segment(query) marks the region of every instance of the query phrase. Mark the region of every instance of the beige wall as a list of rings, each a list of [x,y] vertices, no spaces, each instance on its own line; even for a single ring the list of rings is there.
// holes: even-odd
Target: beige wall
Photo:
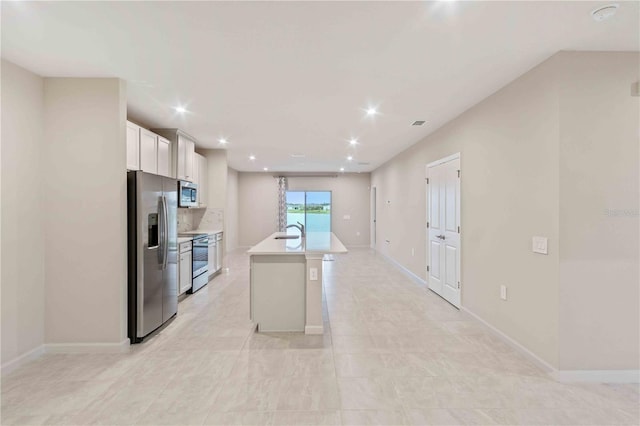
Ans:
[[[277,182],[271,174],[238,172],[238,243],[240,247],[248,247],[254,245],[272,233],[277,231],[277,217],[278,211]]]
[[[638,369],[640,361],[640,331],[639,216],[639,175],[640,98],[630,96],[630,85],[640,79],[640,55],[636,53],[572,53],[561,56],[562,78],[560,101],[560,325],[560,369],[565,370]]]
[[[238,173],[235,169],[228,168],[227,175],[227,189],[225,215],[225,248],[227,252],[237,249],[238,245]]]
[[[370,173],[344,174],[337,177],[288,177],[288,190],[324,190],[332,192],[332,230],[341,241],[347,246],[368,246],[370,239],[370,228],[369,224],[370,216]],[[250,173],[238,172],[238,211],[239,245],[244,247],[253,245],[265,238],[272,233],[277,231],[277,218],[278,210],[277,181],[272,174],[262,173]],[[344,219],[344,215],[349,215],[351,219]]]
[[[556,68],[552,62],[545,62],[443,127],[372,173],[372,186],[377,187],[377,249],[394,259],[420,277],[426,280],[426,201],[425,168],[426,164],[457,152],[461,153],[462,302],[464,306],[518,341],[549,363],[557,366],[558,292],[558,188],[558,159],[557,144],[558,126],[555,75]],[[549,237],[549,256],[531,253],[531,238],[535,234]],[[509,301],[502,301],[499,297],[500,284],[508,287]]]
[[[461,151],[462,185],[462,306],[472,311],[553,366],[564,370],[587,369],[638,369],[638,216],[617,218],[604,216],[604,209],[638,209],[638,98],[629,97],[631,83],[638,80],[638,55],[625,53],[562,52],[547,60],[372,173],[372,185],[378,188],[378,249],[425,279],[425,199],[424,168],[427,163]],[[549,237],[549,254],[545,256],[531,252],[531,236],[538,235]],[[507,285],[509,300],[499,300],[499,285]],[[416,256],[411,256],[411,247],[416,247]]]
[[[226,205],[227,181],[227,163],[226,150],[218,149],[198,149],[197,152],[206,157],[208,165],[209,182],[208,183],[208,193],[207,208],[224,209]]]
[[[42,186],[43,175],[42,170],[41,145],[43,141],[43,78],[2,59],[1,70],[1,89],[2,93],[1,118],[2,125],[1,138],[1,191],[2,195],[1,216],[1,316],[1,361],[3,365],[30,351],[39,347],[44,343],[44,248]]]
[[[45,78],[45,103],[44,127],[46,142],[43,147],[43,170],[45,225],[45,274],[46,278],[45,309],[46,343],[118,343],[126,338],[126,177],[125,146],[126,94],[122,80],[111,78]]]

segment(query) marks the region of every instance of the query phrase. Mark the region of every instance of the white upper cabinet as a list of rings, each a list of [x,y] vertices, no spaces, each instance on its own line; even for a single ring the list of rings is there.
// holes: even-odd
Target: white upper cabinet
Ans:
[[[137,125],[128,121],[127,120],[126,133],[126,140],[127,170],[140,170],[140,146],[139,142],[140,138],[140,127]]]
[[[158,135],[150,131],[140,128],[140,169],[145,172],[156,174],[158,174]]]
[[[165,138],[158,136],[157,141],[157,174],[164,176],[171,177],[171,142]]]
[[[198,178],[198,207],[207,207],[208,191],[208,182],[209,178],[208,173],[208,165],[207,158],[199,154],[195,154],[198,172],[197,174]]]
[[[193,182],[196,178],[194,170],[195,142],[182,134],[179,134],[177,139],[178,143],[177,152],[178,156],[177,161],[177,169],[176,178]]]
[[[169,177],[173,177],[172,168],[172,142],[168,139],[129,121],[127,121],[127,132],[126,136],[127,150],[127,170],[141,170],[146,172]]]
[[[185,180],[196,183],[198,178],[195,162],[195,139],[181,130],[174,128],[156,129],[151,129],[159,136],[158,145],[159,150],[165,149],[161,145],[163,138],[169,143],[169,154],[170,174],[167,176],[181,180]],[[159,161],[165,161],[166,158],[163,153],[159,153]],[[158,174],[164,174],[160,165],[158,165]]]

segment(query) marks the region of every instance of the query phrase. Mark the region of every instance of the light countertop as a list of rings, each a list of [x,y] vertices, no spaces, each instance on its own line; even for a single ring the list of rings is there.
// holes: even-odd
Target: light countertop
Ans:
[[[189,241],[190,241],[194,238],[192,237],[178,237],[177,241],[179,245],[180,244]]]
[[[289,232],[278,232],[274,233],[250,249],[247,254],[254,255],[269,255],[278,254],[289,255],[315,253],[347,253],[347,250],[339,239],[331,232],[311,232],[307,233],[305,238],[291,239],[275,239],[276,236],[287,235],[299,235],[294,229]]]

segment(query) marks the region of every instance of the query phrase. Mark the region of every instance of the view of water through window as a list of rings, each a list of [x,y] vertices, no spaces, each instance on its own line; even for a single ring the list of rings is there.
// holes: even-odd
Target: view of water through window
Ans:
[[[331,191],[287,191],[286,195],[287,217],[287,225],[301,223],[305,226],[307,232],[331,232]]]

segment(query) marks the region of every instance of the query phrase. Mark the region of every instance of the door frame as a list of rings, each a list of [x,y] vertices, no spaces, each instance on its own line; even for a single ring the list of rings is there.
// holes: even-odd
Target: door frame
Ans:
[[[371,213],[370,211],[371,223],[370,247],[376,249],[377,231],[377,187],[372,185],[371,190],[371,198],[370,202],[371,206]]]
[[[426,164],[425,169],[425,229],[425,249],[426,256],[425,260],[426,264],[425,266],[427,288],[432,291],[429,287],[429,271],[426,270],[429,266],[429,260],[431,257],[429,239],[429,228],[426,226],[429,219],[429,192],[428,181],[430,168],[458,159],[460,162],[460,176],[458,181],[459,189],[459,201],[456,212],[458,221],[460,225],[458,254],[459,258],[457,264],[457,274],[460,279],[460,307],[455,307],[459,309],[463,306],[463,280],[461,275],[462,263],[462,239],[464,228],[461,223],[462,189],[462,169],[461,152],[456,153]]]

